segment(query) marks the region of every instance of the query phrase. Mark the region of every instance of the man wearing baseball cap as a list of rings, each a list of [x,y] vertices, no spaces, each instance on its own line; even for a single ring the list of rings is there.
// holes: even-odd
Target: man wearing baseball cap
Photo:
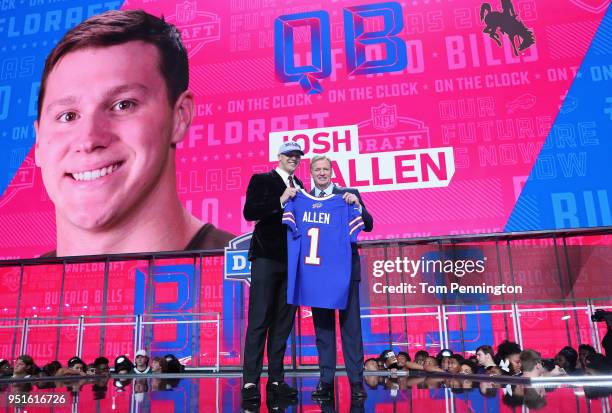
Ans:
[[[249,252],[249,259],[252,263],[247,327],[243,359],[243,377],[242,400],[259,402],[260,397],[259,382],[263,364],[264,346],[267,338],[268,373],[269,377],[266,389],[269,398],[279,398],[292,399],[297,396],[297,390],[285,383],[283,361],[287,340],[292,328],[296,307],[287,304],[287,231],[282,222],[283,209],[287,201],[294,197],[303,184],[294,174],[304,153],[297,142],[285,142],[279,146],[277,167],[269,172],[253,175],[248,185],[243,214],[247,221],[256,221]]]
[[[150,373],[149,358],[147,352],[143,349],[141,349],[136,352],[135,357],[135,365],[133,371],[134,374],[146,374]]]

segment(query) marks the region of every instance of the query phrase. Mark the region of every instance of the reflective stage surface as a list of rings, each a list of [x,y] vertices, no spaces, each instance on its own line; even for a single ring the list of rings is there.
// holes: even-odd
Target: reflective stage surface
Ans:
[[[361,402],[351,402],[349,383],[345,377],[337,378],[335,389],[335,401],[322,403],[311,400],[311,393],[317,384],[317,375],[287,377],[287,382],[300,389],[297,401],[271,401],[266,398],[265,389],[266,379],[262,380],[262,405],[242,405],[240,397],[241,377],[189,376],[180,378],[106,379],[73,381],[0,384],[0,412],[164,412],[290,412],[294,413],[337,412],[421,412],[428,413],[447,412],[451,413],[472,412],[521,412],[535,410],[545,412],[611,412],[612,392],[611,382],[588,387],[584,382],[551,386],[498,383],[488,381],[480,382],[472,380],[413,377],[394,378],[371,376],[366,377],[367,399]]]

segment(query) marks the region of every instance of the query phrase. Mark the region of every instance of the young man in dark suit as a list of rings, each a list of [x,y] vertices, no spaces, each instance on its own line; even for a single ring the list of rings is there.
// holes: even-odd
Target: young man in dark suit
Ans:
[[[293,398],[297,396],[297,390],[285,383],[283,361],[287,340],[293,325],[296,307],[287,303],[287,229],[282,223],[282,216],[285,203],[296,195],[299,188],[303,188],[303,184],[294,174],[304,153],[298,143],[285,141],[280,147],[278,153],[278,166],[270,172],[253,175],[249,183],[243,213],[246,221],[257,221],[252,238],[248,257],[252,261],[248,316],[248,322],[243,360],[243,377],[242,400],[247,401],[260,401],[259,382],[263,364],[264,345],[267,337],[268,372],[269,378],[266,388],[268,395],[274,397]]]
[[[352,256],[351,281],[346,309],[339,311],[340,325],[343,352],[347,374],[351,387],[351,398],[356,399],[364,399],[366,395],[363,385],[363,361],[364,357],[361,327],[359,298],[360,262],[356,244],[351,244]],[[316,389],[312,394],[312,399],[325,400],[333,398],[336,361],[335,310],[312,307],[312,313],[315,330],[317,350],[319,354],[320,380]],[[310,170],[315,186],[311,194],[318,197],[334,194],[340,194],[347,203],[359,206],[364,224],[364,231],[369,232],[373,229],[373,219],[366,209],[357,189],[349,188],[342,188],[335,185],[331,182],[331,160],[324,156],[316,156],[311,159]]]

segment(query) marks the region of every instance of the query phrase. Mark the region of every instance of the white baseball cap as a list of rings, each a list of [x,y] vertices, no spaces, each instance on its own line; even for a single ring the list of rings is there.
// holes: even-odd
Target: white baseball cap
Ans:
[[[278,152],[279,155],[288,153],[293,152],[299,152],[303,157],[304,153],[299,143],[292,141],[286,141],[280,145]]]

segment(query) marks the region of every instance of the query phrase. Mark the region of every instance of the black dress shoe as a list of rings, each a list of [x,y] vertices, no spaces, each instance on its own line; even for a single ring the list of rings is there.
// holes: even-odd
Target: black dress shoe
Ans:
[[[266,391],[269,396],[276,398],[295,398],[298,394],[298,390],[290,386],[284,381],[277,383],[279,384],[274,384],[269,380],[266,386]]]
[[[350,388],[351,386],[351,398],[354,399],[363,399],[367,398],[367,394],[361,382],[354,382],[356,383],[351,383]]]
[[[320,380],[316,388],[312,393],[311,396],[313,400],[330,400],[334,398],[334,387],[333,383],[326,383]]]
[[[252,386],[248,387],[243,387],[241,390],[241,396],[243,401],[256,401],[256,402],[260,401],[261,397],[260,393],[259,388],[258,386]]]

